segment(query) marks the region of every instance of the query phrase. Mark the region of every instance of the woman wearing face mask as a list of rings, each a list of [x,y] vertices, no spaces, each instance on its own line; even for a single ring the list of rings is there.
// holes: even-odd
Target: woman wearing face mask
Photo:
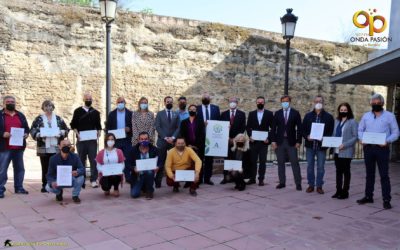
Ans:
[[[46,176],[47,175],[50,157],[54,155],[59,152],[59,149],[57,141],[58,137],[67,137],[69,130],[66,124],[62,118],[54,114],[55,107],[52,101],[48,100],[44,100],[41,107],[44,113],[37,116],[33,122],[31,126],[30,133],[33,139],[37,141],[37,154],[40,158],[42,174],[42,185],[41,192],[43,193],[47,192],[45,188],[47,183]]]
[[[358,127],[357,123],[354,119],[354,116],[351,108],[348,103],[343,103],[338,106],[337,111],[338,115],[335,121],[333,136],[336,137],[343,137],[342,143],[339,147],[334,149],[334,157],[336,169],[336,193],[331,197],[334,198],[343,199],[347,199],[349,196],[350,179],[351,179],[350,167],[351,161],[354,155],[355,149],[355,145],[357,140],[358,134]]]
[[[105,137],[105,148],[99,152],[96,157],[96,161],[98,165],[99,171],[99,176],[100,180],[99,182],[103,191],[106,196],[110,195],[110,191],[113,186],[114,190],[113,195],[118,198],[119,194],[119,185],[123,183],[123,174],[107,176],[103,176],[100,168],[107,167],[108,164],[124,163],[125,159],[122,150],[114,147],[116,139],[115,135],[109,132]]]
[[[150,142],[154,144],[154,139],[155,131],[154,122],[155,118],[153,112],[149,111],[148,103],[148,99],[145,97],[141,97],[138,103],[138,110],[133,112],[132,117],[132,145],[137,145],[139,136],[140,133],[144,131],[148,133],[150,138]]]
[[[180,135],[185,138],[186,144],[194,150],[201,160],[204,154],[205,138],[205,129],[204,124],[201,120],[197,118],[197,109],[195,104],[191,104],[188,109],[189,117],[181,122]]]
[[[233,146],[231,149],[233,157],[232,161],[233,160],[237,160],[242,161],[242,169],[245,169],[249,167],[251,163],[250,153],[249,148],[249,140],[248,136],[242,133],[239,133],[233,140]],[[231,182],[229,181],[235,182],[235,189],[237,189],[241,191],[245,190],[246,186],[246,184],[244,180],[243,170],[241,171],[235,171],[231,170],[226,176],[227,182]]]

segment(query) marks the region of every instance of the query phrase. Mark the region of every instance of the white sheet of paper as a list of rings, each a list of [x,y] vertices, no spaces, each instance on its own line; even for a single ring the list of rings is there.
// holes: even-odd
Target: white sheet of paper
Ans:
[[[58,165],[57,168],[57,177],[56,181],[58,186],[68,186],[66,187],[72,186],[72,166],[70,165]]]
[[[81,141],[93,140],[97,140],[97,131],[95,130],[88,130],[86,131],[81,131],[79,132],[80,140]]]
[[[323,136],[322,147],[328,147],[337,148],[342,144],[343,138],[344,137],[324,137]]]
[[[310,139],[319,140],[321,140],[323,136],[325,124],[323,123],[312,123],[311,131],[310,135]]]
[[[60,135],[60,129],[58,127],[54,128],[47,128],[44,127],[40,128],[40,136],[43,137],[55,137]]]
[[[116,139],[121,139],[126,138],[126,133],[125,129],[118,129],[114,130],[109,130],[108,133],[111,133],[115,135]]]
[[[236,160],[224,160],[224,170],[231,171],[242,171],[242,161]]]
[[[364,132],[363,134],[362,141],[363,144],[369,144],[384,145],[386,142],[386,133],[365,132]]]
[[[138,172],[142,171],[153,170],[157,168],[157,162],[158,158],[157,157],[155,158],[144,159],[136,160],[136,168]]]
[[[11,127],[11,131],[10,132],[11,136],[9,141],[9,145],[14,146],[23,146],[23,139],[25,131],[24,128],[19,128]]]
[[[101,175],[105,176],[119,175],[123,174],[123,170],[125,166],[125,164],[123,163],[116,163],[114,164],[107,164],[101,165],[98,167],[99,171],[103,174]]]
[[[260,141],[265,141],[268,137],[268,132],[262,131],[257,131],[253,130],[252,133],[251,137],[253,140]]]
[[[176,182],[183,181],[189,181],[193,182],[195,179],[195,171],[193,170],[176,170],[175,173],[175,180]]]

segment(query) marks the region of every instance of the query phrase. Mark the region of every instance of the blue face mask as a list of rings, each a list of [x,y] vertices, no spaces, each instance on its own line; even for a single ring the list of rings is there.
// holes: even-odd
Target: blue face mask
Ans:
[[[145,147],[149,146],[150,142],[148,141],[141,141],[140,144],[141,146]]]
[[[140,106],[141,111],[142,110],[146,110],[148,108],[148,104],[144,103],[141,103]]]
[[[281,104],[283,109],[288,109],[290,104],[288,103],[290,102],[282,102]]]
[[[125,103],[118,103],[117,106],[118,111],[119,110],[123,110],[125,107]]]

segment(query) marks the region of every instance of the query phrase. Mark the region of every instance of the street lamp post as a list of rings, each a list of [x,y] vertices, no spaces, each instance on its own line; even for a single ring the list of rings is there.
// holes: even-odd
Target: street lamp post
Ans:
[[[296,24],[298,17],[292,14],[293,9],[289,8],[285,10],[288,12],[282,17],[280,18],[282,26],[282,34],[284,39],[286,39],[286,58],[285,73],[285,77],[284,94],[288,96],[289,78],[288,80],[289,74],[289,64],[290,56],[289,58],[290,45],[290,41],[294,36],[294,35]]]
[[[105,22],[106,26],[106,118],[111,110],[111,23],[115,20],[117,3],[118,0],[99,0],[101,15],[102,20]]]

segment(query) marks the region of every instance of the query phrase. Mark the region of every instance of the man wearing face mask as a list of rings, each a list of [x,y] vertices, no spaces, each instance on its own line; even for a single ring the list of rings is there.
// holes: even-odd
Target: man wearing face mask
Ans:
[[[205,129],[207,125],[207,120],[220,120],[220,109],[218,105],[211,104],[211,96],[207,93],[202,94],[202,105],[197,106],[197,118],[204,123],[204,138],[201,140],[205,141],[206,132]],[[200,173],[200,177],[199,184],[204,183],[210,185],[215,185],[211,180],[213,167],[213,157],[209,156],[204,156],[203,161],[203,165],[202,169]],[[202,150],[204,151],[204,147]]]
[[[291,97],[286,95],[281,97],[281,103],[282,109],[275,112],[271,133],[272,141],[272,149],[275,150],[277,158],[278,166],[279,184],[275,187],[278,189],[286,188],[285,161],[285,156],[287,155],[291,164],[296,188],[296,190],[300,191],[302,190],[301,181],[301,173],[298,158],[298,150],[302,142],[302,126],[300,113],[290,105],[291,101]]]
[[[100,114],[97,110],[92,107],[92,96],[90,93],[86,93],[83,98],[84,104],[83,106],[78,108],[74,111],[72,120],[70,124],[76,135],[78,141],[77,146],[78,153],[83,165],[85,165],[87,157],[89,159],[91,176],[90,177],[91,186],[96,189],[98,186],[97,180],[98,176],[98,171],[97,171],[95,158],[97,154],[97,146],[98,144],[96,139],[90,140],[80,141],[80,132],[82,131],[97,130],[97,137],[99,137],[101,133],[102,126],[101,125]]]
[[[258,140],[254,140],[251,136],[253,131],[257,131],[270,132],[272,125],[273,119],[273,114],[271,111],[264,109],[265,103],[265,98],[262,96],[258,96],[256,100],[257,109],[250,112],[248,117],[246,129],[247,133],[250,138],[250,144],[251,164],[249,174],[250,179],[246,184],[254,184],[256,183],[255,179],[257,174],[257,164],[259,161],[258,178],[259,182],[259,186],[264,186],[264,179],[266,168],[266,159],[268,147],[272,138],[269,132],[268,138],[263,141]]]
[[[0,198],[4,198],[4,194],[6,190],[5,185],[7,181],[7,173],[8,167],[11,161],[13,162],[14,174],[14,188],[16,194],[29,194],[23,187],[24,173],[25,173],[23,155],[26,145],[26,138],[29,132],[29,128],[28,123],[24,114],[16,110],[16,101],[14,96],[5,96],[3,99],[3,108],[0,117]],[[10,145],[11,128],[24,128],[23,146],[18,146]]]
[[[324,183],[323,179],[325,171],[324,168],[326,158],[326,154],[327,148],[322,147],[322,141],[314,140],[310,138],[312,123],[321,123],[325,124],[323,134],[323,136],[331,136],[333,132],[334,126],[334,119],[332,115],[323,109],[324,100],[322,96],[318,95],[314,99],[314,109],[310,112],[306,114],[303,120],[303,136],[305,139],[306,154],[307,164],[307,171],[308,187],[306,191],[308,194],[314,191],[315,185],[317,188],[317,192],[320,194],[324,194],[324,191],[322,187]],[[317,159],[317,175],[315,178],[315,156]]]
[[[122,150],[125,158],[125,165],[124,174],[126,182],[130,183],[131,179],[131,174],[130,167],[128,161],[128,155],[132,147],[132,142],[131,144],[132,138],[132,111],[126,108],[126,102],[123,96],[117,99],[117,106],[115,110],[111,111],[108,115],[106,126],[107,134],[109,130],[123,129],[125,131],[126,137],[124,138],[117,139],[115,143],[115,147]]]
[[[59,146],[60,152],[50,158],[49,168],[47,175],[47,183],[46,187],[47,191],[56,194],[56,201],[63,201],[63,189],[68,187],[61,187],[57,185],[57,166],[62,165],[68,165],[72,166],[72,173],[71,171],[72,179],[72,198],[75,203],[80,203],[81,201],[79,197],[82,186],[84,182],[84,173],[85,169],[79,157],[74,153],[70,152],[71,144],[68,138],[60,137],[58,142]]]
[[[236,97],[233,97],[229,98],[229,109],[225,111],[221,114],[221,121],[229,121],[230,123],[229,136],[229,147],[230,149],[233,145],[233,140],[238,134],[243,133],[245,132],[246,128],[246,117],[245,113],[237,108],[238,104],[238,98]],[[230,150],[228,152],[228,159],[233,160],[235,159],[234,153]],[[225,184],[227,183],[226,176],[228,172],[224,170],[224,177],[220,184]]]
[[[382,95],[378,94],[374,94],[370,99],[371,111],[364,114],[359,124],[358,131],[358,137],[363,145],[364,155],[364,159],[366,167],[366,174],[365,197],[357,201],[358,204],[374,203],[373,196],[375,180],[376,165],[378,165],[382,191],[383,205],[384,209],[391,209],[391,185],[388,171],[389,167],[390,153],[390,149],[389,145],[399,138],[399,127],[394,114],[388,111],[383,109],[384,99]],[[382,133],[386,134],[386,139],[385,143],[381,145],[371,144],[366,144],[363,140],[363,136],[364,132]]]
[[[186,111],[187,102],[186,97],[182,96],[180,98],[179,96],[178,103],[179,107],[177,111],[178,115],[179,113],[180,120],[181,122],[186,119],[189,118],[189,114],[187,110]]]
[[[156,185],[156,188],[160,188],[164,171],[164,165],[168,150],[173,148],[175,138],[178,136],[180,128],[180,121],[178,113],[172,110],[173,106],[173,98],[169,96],[164,98],[165,109],[158,112],[156,116],[155,123],[155,127],[158,134],[157,145],[159,151],[159,155],[161,162],[160,170],[157,173],[155,181]]]

